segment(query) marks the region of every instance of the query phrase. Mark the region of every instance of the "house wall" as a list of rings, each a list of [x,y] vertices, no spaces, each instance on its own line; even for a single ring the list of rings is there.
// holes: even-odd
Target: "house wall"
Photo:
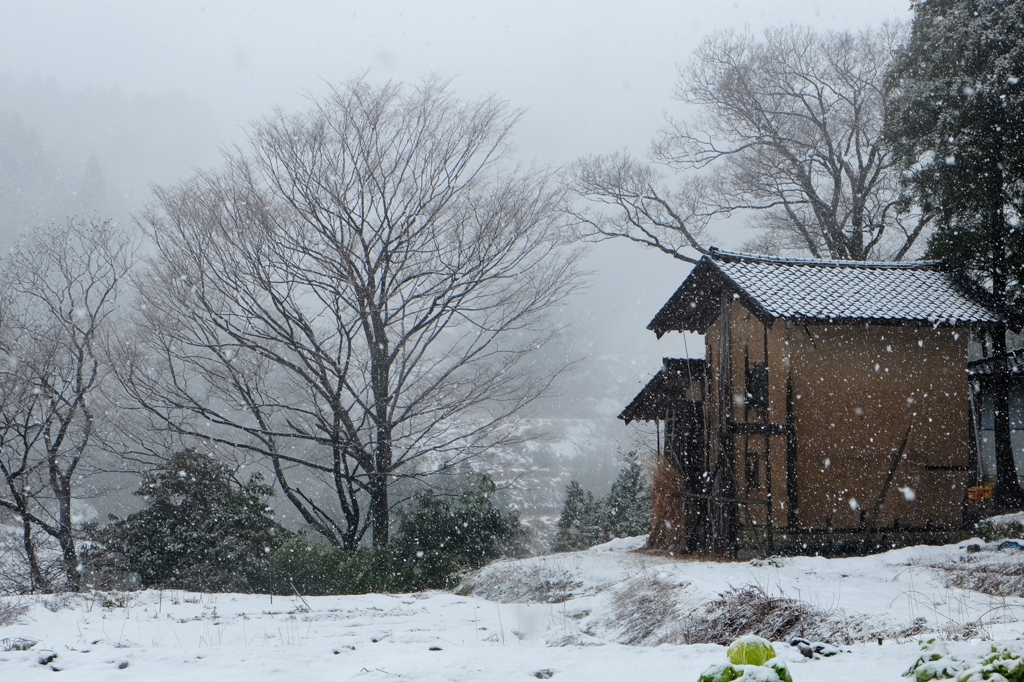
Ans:
[[[936,528],[959,526],[970,472],[968,379],[966,372],[966,335],[955,329],[912,326],[816,325],[789,329],[798,454],[798,475],[801,491],[800,526],[859,529],[862,512],[871,515],[892,464],[892,455],[912,425],[911,433],[875,527]]]
[[[913,428],[876,523],[876,528],[939,529],[959,526],[969,473],[968,382],[966,372],[966,335],[949,328],[882,325],[796,325],[779,320],[768,329],[735,300],[729,307],[731,324],[732,396],[729,406],[733,420],[786,425],[787,378],[791,379],[796,452],[796,493],[799,514],[794,520],[798,529],[860,530],[863,513],[869,518],[881,492],[895,452],[911,423]],[[781,530],[790,521],[786,436],[733,435],[732,466],[737,496],[765,500],[770,485],[772,525]],[[769,387],[768,411],[751,410],[745,392],[745,362],[764,361],[766,340]],[[710,375],[708,403],[713,430],[719,424],[720,319],[707,330],[706,339]],[[753,503],[737,514],[738,526],[765,526],[769,507]],[[720,442],[711,436],[712,462],[719,456]],[[758,485],[748,484],[747,473],[756,473]],[[756,470],[751,465],[750,452],[758,454]]]
[[[784,325],[777,324],[768,329],[742,305],[734,301],[730,306],[731,335],[732,399],[728,402],[732,420],[739,422],[769,423],[781,425],[786,423],[786,392],[785,377],[788,370],[788,351]],[[756,501],[738,512],[739,526],[765,528],[769,522],[769,505],[756,502],[770,500],[770,522],[774,529],[786,527],[788,516],[786,468],[787,446],[785,435],[755,435],[735,434],[733,438],[732,467],[737,497]],[[713,469],[719,456],[720,444],[718,437],[719,411],[720,333],[722,321],[719,317],[706,332],[705,338],[709,372],[707,405],[709,414],[711,459]],[[748,364],[766,361],[766,346],[768,373],[768,410],[758,410],[749,407],[745,390],[745,371]],[[753,464],[756,459],[756,480],[748,480],[748,462]],[[748,461],[748,453],[757,456]]]

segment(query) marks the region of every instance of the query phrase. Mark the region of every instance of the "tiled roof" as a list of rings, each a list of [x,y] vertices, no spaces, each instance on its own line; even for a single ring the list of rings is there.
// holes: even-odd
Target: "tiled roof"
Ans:
[[[780,318],[810,321],[862,321],[927,323],[933,325],[990,324],[1000,321],[1000,315],[982,302],[980,292],[972,292],[939,262],[885,263],[783,259],[713,251],[711,256],[705,256],[648,327],[661,334],[671,329],[701,330],[717,317],[717,300],[722,289],[731,291],[746,305],[767,321]]]

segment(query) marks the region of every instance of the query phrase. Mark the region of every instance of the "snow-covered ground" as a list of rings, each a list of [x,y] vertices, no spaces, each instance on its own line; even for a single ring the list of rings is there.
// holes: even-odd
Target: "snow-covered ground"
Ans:
[[[725,662],[725,648],[715,644],[684,644],[686,617],[705,612],[707,603],[731,588],[751,586],[764,594],[798,599],[845,628],[840,635],[862,640],[882,632],[885,637],[841,646],[839,655],[812,661],[784,643],[775,645],[797,682],[897,680],[917,656],[919,635],[898,635],[900,631],[977,634],[951,647],[965,655],[987,651],[991,640],[1008,642],[1024,637],[1024,598],[991,596],[946,586],[949,573],[934,567],[957,565],[966,556],[1020,564],[1023,555],[979,542],[983,552],[967,554],[966,545],[908,548],[866,558],[829,559],[804,557],[747,562],[703,562],[635,552],[643,538],[619,540],[582,552],[494,563],[465,584],[464,594],[441,593],[300,598],[148,591],[142,593],[22,598],[26,611],[15,624],[0,627],[0,681],[47,678],[59,669],[62,679],[229,680],[381,680],[464,681],[545,679],[594,682],[653,679],[693,681],[711,664]],[[38,641],[27,651],[12,650],[22,639]],[[637,635],[637,622],[654,622],[654,627]]]

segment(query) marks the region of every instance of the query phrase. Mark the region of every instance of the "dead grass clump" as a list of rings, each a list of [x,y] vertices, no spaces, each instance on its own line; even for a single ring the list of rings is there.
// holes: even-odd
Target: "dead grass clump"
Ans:
[[[658,456],[652,474],[651,500],[652,516],[648,544],[648,548],[671,551],[683,546],[685,542],[685,519],[683,511],[682,498],[684,483],[682,476],[670,466],[664,457]]]
[[[0,639],[0,651],[6,652],[19,651],[28,651],[38,643],[38,640],[28,638],[17,637],[13,638],[6,638]]]
[[[1019,553],[1010,553],[994,552],[987,556],[976,554],[962,557],[957,561],[948,562],[935,567],[946,573],[946,587],[970,590],[998,597],[1024,597],[1024,561]]]
[[[666,643],[674,644],[685,643],[681,627],[685,619],[679,610],[675,593],[676,586],[654,576],[644,576],[631,581],[612,595],[613,619],[611,623],[617,631],[616,641],[629,645],[646,645],[655,646]]]
[[[459,595],[474,596],[502,603],[560,603],[572,598],[574,590],[582,586],[581,582],[573,579],[572,574],[558,562],[543,557],[528,561],[498,562],[482,569],[464,579],[456,591]]]
[[[75,605],[77,595],[72,593],[60,593],[43,599],[40,603],[48,610],[55,613],[61,610],[71,608]]]
[[[0,627],[11,625],[15,624],[21,616],[28,612],[29,606],[25,604],[19,599],[0,599]]]
[[[741,635],[754,634],[776,642],[798,637],[836,645],[872,640],[881,635],[892,635],[872,629],[866,619],[857,622],[838,610],[827,610],[787,597],[770,595],[761,588],[753,585],[730,589],[698,609],[688,610],[681,606],[677,588],[687,585],[675,585],[655,577],[646,576],[632,581],[612,596],[612,616],[607,625],[617,631],[615,641],[630,645],[688,644],[707,643],[727,645]]]
[[[692,614],[684,627],[690,643],[711,643],[727,645],[743,634],[753,634],[775,642],[788,640],[793,637],[833,644],[847,644],[850,638],[845,620],[837,614],[788,597],[770,595],[758,586],[749,585],[726,591],[707,604],[704,611]]]

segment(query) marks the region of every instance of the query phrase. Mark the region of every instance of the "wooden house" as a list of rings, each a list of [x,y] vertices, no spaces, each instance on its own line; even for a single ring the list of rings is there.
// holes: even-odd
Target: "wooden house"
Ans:
[[[684,368],[684,361],[669,361],[620,418],[666,421],[663,451],[686,485],[679,495],[687,524],[686,549],[734,553],[861,551],[905,541],[941,541],[963,526],[966,492],[977,476],[977,458],[972,452],[967,347],[969,329],[998,323],[1000,318],[982,297],[938,262],[872,263],[781,259],[715,251],[703,258],[647,327],[660,336],[673,330],[704,334],[705,356],[700,388],[684,380],[686,395],[650,397],[672,384],[671,368]],[[701,365],[688,361],[689,378]],[[673,414],[685,414],[685,420],[672,422]]]

